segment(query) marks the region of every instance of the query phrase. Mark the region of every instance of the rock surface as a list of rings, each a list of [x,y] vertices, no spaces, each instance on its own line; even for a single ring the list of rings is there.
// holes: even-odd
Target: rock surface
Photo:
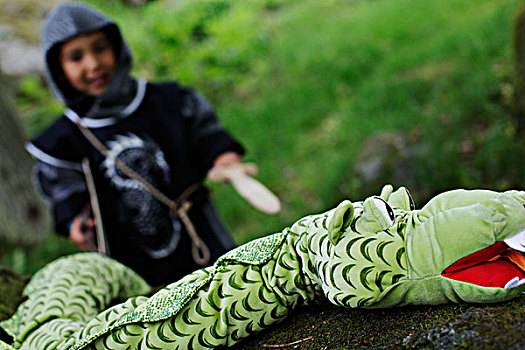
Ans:
[[[7,75],[19,77],[31,74],[43,74],[44,68],[41,51],[38,45],[39,37],[43,21],[47,12],[53,7],[64,0],[48,0],[44,1],[24,0],[0,0],[0,73]]]
[[[23,76],[29,74],[33,74],[44,75],[44,67],[41,50],[38,46],[28,44],[23,41],[18,39],[2,40],[0,36],[0,72],[9,76]]]
[[[9,317],[15,310],[17,306],[21,300],[22,291],[28,279],[26,277],[22,276],[0,266],[0,320],[3,320]]]
[[[424,185],[418,180],[416,168],[418,163],[421,162],[421,151],[427,147],[424,142],[420,139],[416,132],[382,131],[373,135],[364,142],[359,151],[357,160],[354,166],[354,171],[360,185],[359,188],[364,197],[371,195],[376,194],[378,188],[382,188],[383,184],[390,183],[395,187],[404,186],[408,188],[417,203],[424,203],[432,196]]]
[[[481,305],[465,304],[434,306],[408,307],[376,310],[346,309],[330,305],[321,305],[303,308],[279,325],[273,327],[232,348],[235,350],[250,350],[270,348],[293,349],[457,349],[522,349],[525,344],[523,337],[525,333],[525,317],[523,313],[525,305],[525,297],[521,296],[515,300],[499,304]]]
[[[525,331],[525,295],[508,302],[485,305],[463,304],[455,304],[436,306],[426,306],[371,310],[359,309],[346,309],[326,303],[305,307],[295,311],[285,321],[251,337],[230,349],[237,350],[276,349],[404,349],[522,349],[525,345],[524,337]],[[0,321],[9,317],[22,300],[21,292],[28,279],[0,267]]]

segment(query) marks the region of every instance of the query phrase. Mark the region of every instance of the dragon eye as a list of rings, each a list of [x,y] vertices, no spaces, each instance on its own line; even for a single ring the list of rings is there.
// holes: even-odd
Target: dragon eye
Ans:
[[[410,206],[410,210],[415,210],[415,205],[412,197],[410,193],[406,188],[405,190],[407,195],[409,199]]]
[[[395,218],[393,210],[383,199],[377,196],[374,196],[373,198],[375,206],[381,211],[385,218],[387,218],[390,220],[390,224],[392,224]]]

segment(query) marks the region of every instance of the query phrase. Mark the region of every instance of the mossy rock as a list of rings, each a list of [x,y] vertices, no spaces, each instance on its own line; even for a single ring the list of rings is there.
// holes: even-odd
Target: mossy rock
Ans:
[[[374,134],[364,141],[359,150],[357,160],[354,166],[354,171],[345,182],[350,183],[356,179],[359,183],[359,197],[365,198],[372,195],[376,195],[378,190],[386,183],[390,183],[396,188],[402,186],[407,187],[416,203],[426,203],[432,197],[427,185],[417,177],[417,164],[424,164],[424,159],[420,158],[425,156],[423,151],[427,152],[428,146],[419,139],[418,132],[382,131]]]
[[[525,345],[524,335],[525,331],[525,316],[523,312],[525,305],[525,297],[520,297],[512,301],[489,305],[455,304],[436,306],[404,307],[400,308],[372,310],[358,309],[347,309],[326,304],[303,308],[281,323],[233,347],[234,350],[250,350],[271,348],[294,349],[445,349],[504,349],[513,348],[518,349]]]
[[[453,304],[438,306],[405,307],[388,309],[348,309],[332,305],[327,302],[316,305],[303,307],[293,312],[285,321],[251,337],[233,347],[233,350],[247,350],[279,348],[284,349],[452,349],[492,349],[525,348],[525,313],[525,295],[508,302],[487,305]],[[4,320],[11,315],[22,300],[22,291],[28,279],[0,266],[0,320]]]
[[[17,307],[22,300],[22,292],[29,278],[20,275],[10,270],[0,266],[0,321],[6,319],[14,313]]]

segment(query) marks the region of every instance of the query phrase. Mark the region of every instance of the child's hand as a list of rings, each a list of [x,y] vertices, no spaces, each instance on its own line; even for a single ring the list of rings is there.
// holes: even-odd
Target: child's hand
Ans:
[[[81,249],[85,251],[97,251],[97,247],[95,241],[95,221],[91,215],[91,209],[89,206],[74,218],[71,225],[69,237],[71,241]]]
[[[241,164],[242,160],[240,155],[234,152],[225,152],[218,156],[215,160],[213,164],[214,168],[218,167],[234,165]]]

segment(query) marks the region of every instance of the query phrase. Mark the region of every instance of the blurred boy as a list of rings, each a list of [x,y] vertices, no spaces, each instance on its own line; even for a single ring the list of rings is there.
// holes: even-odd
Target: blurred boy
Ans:
[[[175,82],[156,84],[134,79],[129,73],[133,59],[115,23],[90,7],[75,2],[59,5],[48,19],[42,35],[48,81],[52,90],[67,107],[65,113],[26,147],[36,160],[35,170],[38,186],[53,208],[56,232],[67,236],[83,250],[97,250],[93,234],[95,223],[89,203],[89,195],[81,163],[86,158],[97,192],[102,220],[111,256],[134,269],[153,285],[157,285],[174,281],[199,267],[191,253],[192,241],[185,226],[177,216],[170,215],[168,207],[162,203],[138,181],[131,178],[116,165],[115,159],[119,159],[147,182],[171,199],[176,199],[189,188],[199,188],[190,196],[191,208],[188,213],[197,232],[211,253],[208,264],[233,247],[233,242],[226,232],[210,200],[206,189],[200,185],[211,167],[240,164],[243,148],[220,125],[209,102],[193,90],[181,87]],[[110,156],[103,155],[81,131],[78,124],[83,124],[107,149]]]

